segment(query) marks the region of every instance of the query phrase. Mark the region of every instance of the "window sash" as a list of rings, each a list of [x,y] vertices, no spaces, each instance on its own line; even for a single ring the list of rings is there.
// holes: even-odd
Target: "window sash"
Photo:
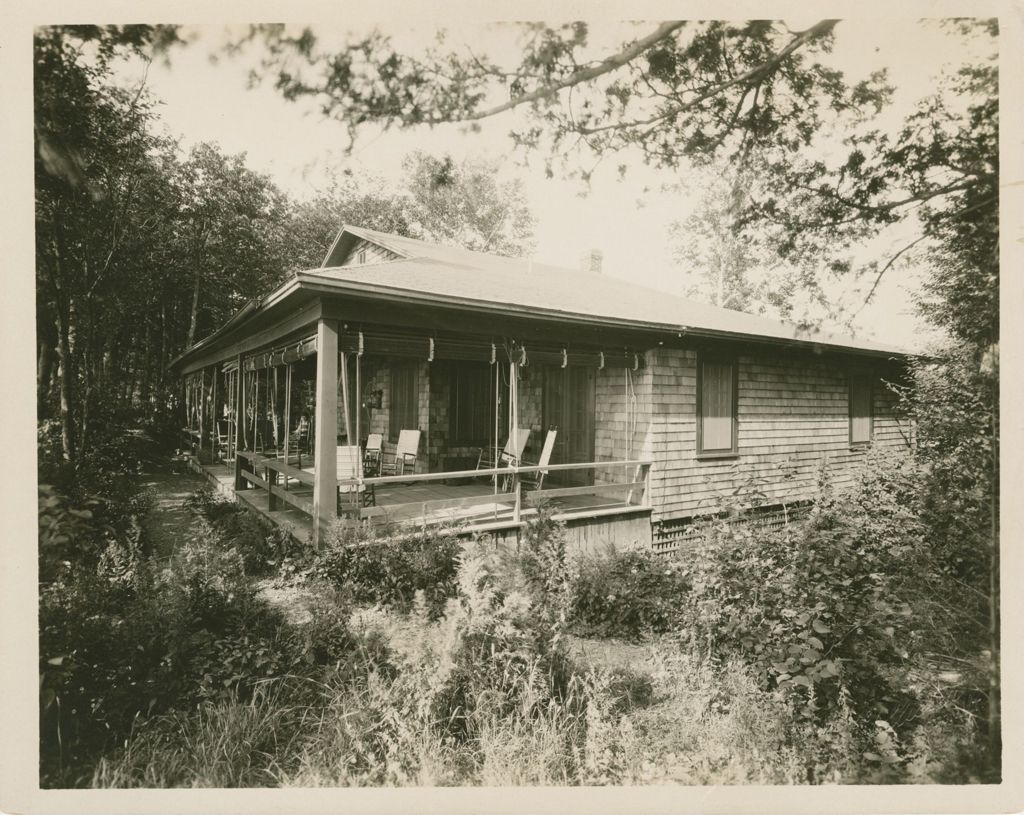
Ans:
[[[867,375],[861,374],[852,374],[849,378],[849,440],[852,445],[867,444],[872,440],[873,432],[873,407],[872,402],[873,392],[871,379]]]
[[[697,454],[734,454],[738,452],[737,435],[737,366],[735,360],[716,358],[700,359],[698,368]]]

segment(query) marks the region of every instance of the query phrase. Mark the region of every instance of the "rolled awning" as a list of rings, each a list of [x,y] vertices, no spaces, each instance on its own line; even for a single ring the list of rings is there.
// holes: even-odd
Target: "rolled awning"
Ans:
[[[243,360],[243,366],[245,371],[253,371],[290,363],[306,358],[315,354],[317,349],[317,338],[313,336],[296,342],[254,355]]]
[[[513,361],[528,365],[576,366],[641,369],[645,361],[642,351],[621,348],[581,348],[568,345],[517,343],[508,347],[502,338],[455,337],[377,328],[368,328],[363,330],[346,330],[339,338],[339,350],[346,353],[390,357],[414,358],[424,361],[445,360],[479,361],[488,363]]]

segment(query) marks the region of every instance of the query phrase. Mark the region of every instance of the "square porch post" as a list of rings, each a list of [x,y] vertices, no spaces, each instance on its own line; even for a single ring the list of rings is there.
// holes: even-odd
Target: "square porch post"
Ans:
[[[338,325],[336,321],[322,319],[318,320],[317,335],[315,434],[315,463],[313,505],[313,541],[315,548],[320,546],[326,532],[337,515],[337,425],[338,403]]]
[[[239,354],[236,360],[237,365],[235,377],[234,437],[234,471],[235,477],[234,486],[236,491],[247,488],[248,484],[242,476],[242,460],[239,454],[243,446],[243,427],[245,407],[244,402],[244,390],[243,357]]]

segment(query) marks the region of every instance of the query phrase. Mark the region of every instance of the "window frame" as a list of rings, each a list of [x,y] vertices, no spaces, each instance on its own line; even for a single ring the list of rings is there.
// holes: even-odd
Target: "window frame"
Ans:
[[[696,383],[695,420],[696,430],[696,458],[701,460],[739,458],[738,433],[738,399],[739,367],[737,355],[721,352],[712,352],[704,351],[697,354],[696,363]],[[704,365],[709,362],[731,366],[732,399],[731,404],[731,447],[705,450],[703,444],[703,405]]]
[[[849,370],[847,374],[848,406],[848,441],[851,449],[858,449],[870,446],[874,440],[874,413],[875,377],[869,372],[857,370]],[[868,428],[867,439],[854,440],[854,392],[856,384],[867,388],[867,412]]]

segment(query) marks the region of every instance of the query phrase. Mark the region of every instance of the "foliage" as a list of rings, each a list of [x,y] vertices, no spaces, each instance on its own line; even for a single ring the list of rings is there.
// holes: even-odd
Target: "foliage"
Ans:
[[[378,529],[367,525],[349,526],[342,522],[337,524],[317,554],[311,570],[313,574],[331,581],[357,603],[377,604],[409,610],[417,594],[421,594],[432,615],[437,616],[443,611],[447,599],[455,594],[459,546],[454,530],[432,527],[409,533],[398,533],[394,530]]]
[[[402,163],[404,177],[398,181],[387,181],[370,173],[329,174],[326,185],[312,200],[297,203],[288,228],[293,237],[293,249],[287,265],[292,269],[319,267],[342,223],[434,242],[512,256],[524,255],[532,249],[534,219],[525,200],[525,192],[519,180],[500,180],[500,163],[477,157],[457,163],[449,156],[433,156],[416,150],[405,157]]]
[[[977,251],[962,252],[960,272],[952,277],[974,305],[991,298],[996,265],[986,240],[997,232],[997,123],[996,20],[984,19],[920,21],[923,30],[940,26],[952,44],[973,46],[966,62],[938,80],[935,93],[894,117],[889,113],[895,97],[884,63],[847,77],[831,53],[845,23],[827,18],[796,32],[783,20],[685,21],[623,25],[610,32],[580,20],[561,25],[523,23],[494,33],[506,39],[490,53],[456,42],[445,31],[419,52],[400,47],[381,30],[351,34],[340,48],[320,42],[312,28],[296,32],[279,25],[254,26],[243,42],[258,41],[263,62],[258,77],[269,79],[287,99],[315,97],[324,115],[343,119],[353,139],[366,126],[414,128],[453,122],[469,123],[516,112],[509,137],[526,154],[542,153],[549,176],[559,163],[586,181],[604,161],[614,158],[622,175],[637,158],[663,171],[687,171],[703,165],[742,179],[743,198],[725,220],[711,217],[717,256],[741,297],[746,289],[750,233],[784,260],[790,271],[762,293],[784,307],[802,292],[849,321],[860,311],[844,303],[827,303],[825,281],[865,275],[864,304],[873,297],[882,278],[898,264],[913,259],[915,246],[945,252],[984,237]],[[885,259],[857,260],[854,249],[881,233],[904,244]]]
[[[575,568],[571,617],[573,630],[585,636],[614,637],[635,641],[652,634],[670,631],[679,625],[689,586],[689,580],[680,561],[637,550],[618,550],[612,547],[605,552],[579,558]]]
[[[229,699],[246,702],[262,680],[289,675],[317,677],[328,669],[335,673],[356,654],[382,663],[387,658],[379,644],[366,643],[348,629],[346,607],[331,596],[314,609],[309,624],[296,630],[260,599],[245,572],[243,557],[212,527],[200,517],[182,548],[163,565],[139,557],[128,576],[73,563],[40,589],[40,652],[43,779],[47,783],[79,783],[102,750],[123,739],[142,718],[201,703]]]
[[[287,532],[246,510],[235,501],[224,497],[215,496],[210,489],[204,488],[188,496],[185,505],[205,518],[224,541],[230,541],[232,546],[240,553],[246,574],[251,575],[266,574],[279,569],[287,562],[300,563],[308,559],[308,551],[305,546],[296,542]]]
[[[833,766],[842,754],[850,765],[835,772],[863,774],[875,782],[902,776],[920,756],[915,745],[924,727],[957,729],[972,728],[986,716],[966,667],[977,659],[970,649],[970,622],[954,621],[958,582],[943,566],[942,532],[932,525],[925,485],[930,471],[915,453],[875,453],[868,457],[847,491],[826,488],[807,519],[773,532],[721,522],[708,529],[689,567],[692,581],[685,624],[692,647],[712,660],[740,659],[752,668],[755,679],[787,707],[786,726],[814,740]],[[947,755],[940,763],[944,774],[984,776],[991,766],[991,748],[976,747],[971,760]],[[958,686],[936,696],[923,693],[919,676],[941,675]],[[966,658],[956,674],[948,670],[947,648]],[[809,777],[820,778],[820,769],[808,766]]]
[[[800,714],[817,722],[836,711],[845,692],[851,694],[858,716],[896,720],[904,703],[885,675],[886,667],[907,658],[909,609],[894,587],[902,568],[920,542],[921,529],[895,499],[886,507],[866,497],[862,503],[827,497],[816,506],[806,523],[776,533],[721,524],[710,529],[693,560],[689,627],[698,646],[712,654],[740,653],[763,673],[764,679],[801,704]],[[862,474],[862,490],[871,489],[870,470]]]

